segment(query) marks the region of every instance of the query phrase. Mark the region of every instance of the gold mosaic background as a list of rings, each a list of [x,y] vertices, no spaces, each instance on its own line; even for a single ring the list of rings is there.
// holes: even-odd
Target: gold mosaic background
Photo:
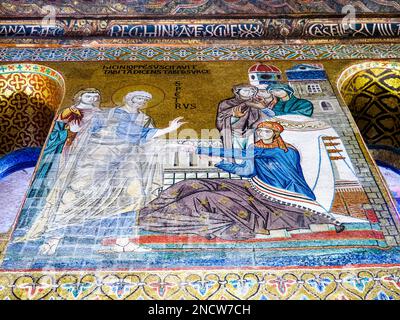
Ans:
[[[169,121],[179,116],[183,116],[188,123],[181,128],[191,128],[199,131],[204,128],[209,129],[214,128],[216,110],[218,102],[232,96],[232,84],[248,83],[248,68],[257,62],[256,61],[206,62],[164,62],[160,63],[154,62],[53,62],[40,63],[59,72],[64,77],[66,92],[61,105],[61,109],[71,106],[73,102],[73,97],[75,93],[84,88],[93,87],[99,89],[102,95],[101,102],[101,107],[114,107],[117,103],[113,97],[115,93],[128,88],[132,90],[139,89],[144,86],[150,86],[149,91],[156,97],[160,96],[160,90],[165,98],[155,106],[148,108],[145,112],[152,117],[158,127],[164,127],[168,125]],[[356,63],[356,60],[329,60],[328,64],[321,60],[331,81],[348,65]],[[162,65],[161,74],[150,73],[146,74],[125,74],[121,72],[117,74],[105,73],[106,68],[128,68],[134,66],[140,70],[152,68]],[[299,63],[307,63],[302,61],[283,61],[264,61],[262,63],[276,65],[283,73],[283,81],[287,81],[284,71]],[[175,109],[176,82],[180,82],[180,103],[195,104],[197,109]],[[188,70],[198,70],[205,73],[192,74],[184,73]],[[174,72],[181,70],[182,73],[163,73],[163,70]],[[332,81],[334,89],[336,84]]]
[[[116,106],[115,93],[143,88],[148,85],[158,105],[145,111],[154,119],[158,127],[167,126],[169,121],[178,116],[183,116],[188,123],[181,129],[192,128],[198,131],[203,128],[213,128],[215,119],[216,102],[232,95],[231,84],[248,83],[247,70],[255,61],[235,61],[228,64],[224,62],[163,62],[159,64],[152,62],[81,62],[41,63],[40,66],[60,72],[66,83],[66,94],[63,100],[63,89],[58,82],[42,73],[29,73],[16,70],[12,73],[0,72],[0,156],[21,147],[43,145],[55,111],[60,107],[64,108],[73,105],[73,95],[82,88],[95,87],[101,91],[102,97],[101,106],[106,107]],[[394,147],[400,147],[400,89],[400,71],[383,68],[374,68],[357,72],[341,86],[341,94],[352,112],[365,140],[369,144],[388,145]],[[355,64],[361,60],[330,60],[328,64],[321,60],[333,84],[347,66]],[[285,80],[284,71],[300,61],[269,61],[264,63],[273,64],[281,69]],[[177,93],[177,82],[179,82],[179,103],[196,105],[196,109],[175,109],[175,97]],[[123,73],[135,66],[136,73]],[[186,70],[199,70],[198,74],[189,74]],[[163,69],[153,68],[162,65]],[[115,74],[116,69],[122,71]],[[336,85],[333,86],[337,95]],[[152,69],[162,74],[156,74]]]

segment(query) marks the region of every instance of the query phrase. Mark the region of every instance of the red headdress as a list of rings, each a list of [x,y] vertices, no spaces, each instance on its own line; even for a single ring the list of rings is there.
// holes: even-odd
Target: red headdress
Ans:
[[[255,142],[255,146],[261,148],[280,148],[287,152],[287,146],[280,135],[284,130],[284,127],[280,124],[276,122],[265,121],[258,124],[257,128],[266,128],[271,129],[274,133],[274,137],[272,142],[267,144],[262,141],[261,139]]]

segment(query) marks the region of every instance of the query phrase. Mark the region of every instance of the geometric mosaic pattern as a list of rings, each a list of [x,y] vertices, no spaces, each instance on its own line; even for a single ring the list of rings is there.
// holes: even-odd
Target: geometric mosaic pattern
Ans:
[[[389,268],[380,268],[316,269],[295,269],[255,271],[245,271],[230,270],[216,272],[210,271],[150,271],[127,273],[67,273],[55,275],[50,273],[38,273],[24,274],[20,273],[0,274],[0,300],[10,299],[37,300],[80,300],[84,299],[119,300],[139,300],[144,299],[167,300],[177,299],[194,300],[297,300],[396,300],[400,299],[400,267],[391,267]]]
[[[42,146],[47,136],[52,120],[55,111],[58,107],[62,100],[64,91],[64,83],[62,77],[56,72],[48,67],[28,64],[12,65],[0,66],[0,156],[17,149],[24,147]]]
[[[378,58],[383,59],[400,58],[400,44],[389,43],[387,44],[329,44],[307,45],[278,45],[268,46],[262,45],[248,46],[242,45],[212,46],[170,46],[144,45],[116,47],[77,47],[73,48],[59,47],[52,48],[6,47],[0,48],[0,61],[81,61],[224,61],[247,60],[310,60],[333,59],[371,59]]]
[[[342,87],[342,94],[353,115],[358,126],[364,138],[368,144],[375,145],[385,145],[397,148],[400,148],[400,70],[385,68],[372,68],[355,73]]]

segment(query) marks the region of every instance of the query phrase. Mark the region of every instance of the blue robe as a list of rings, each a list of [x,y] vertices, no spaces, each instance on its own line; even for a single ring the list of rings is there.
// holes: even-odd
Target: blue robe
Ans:
[[[120,139],[127,141],[135,145],[139,145],[151,139],[154,135],[158,129],[153,127],[152,123],[151,118],[145,123],[137,123],[139,113],[130,113],[120,108],[116,108],[113,113],[113,118],[115,118],[119,121],[116,127],[116,136]],[[107,125],[105,119],[95,117],[91,131],[94,133],[98,132],[103,127]]]
[[[197,148],[197,153],[230,158],[241,158],[245,161],[240,164],[228,162],[223,160],[215,166],[229,173],[236,174],[243,177],[250,178],[256,176],[265,183],[274,187],[283,189],[301,194],[312,200],[317,199],[305,180],[300,163],[300,157],[299,152],[290,146],[286,151],[280,148],[259,148],[255,147],[246,150],[210,148]]]
[[[42,157],[40,161],[40,165],[35,176],[36,178],[40,178],[44,179],[47,175],[53,165],[58,165],[54,163],[55,161],[56,155],[61,154],[64,146],[67,139],[68,133],[65,127],[65,123],[61,121],[55,121],[54,126],[50,134],[45,147],[43,153]]]

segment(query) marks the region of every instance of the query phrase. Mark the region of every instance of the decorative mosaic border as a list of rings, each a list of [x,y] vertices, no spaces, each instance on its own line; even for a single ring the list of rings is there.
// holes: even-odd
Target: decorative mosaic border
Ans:
[[[340,91],[345,82],[351,77],[355,74],[361,71],[374,68],[382,68],[387,69],[400,70],[400,65],[398,62],[378,61],[369,61],[371,62],[366,62],[353,65],[348,68],[342,72],[341,76],[338,80],[337,85]]]
[[[29,300],[80,300],[84,299],[127,300],[149,299],[162,300],[180,299],[191,300],[246,300],[250,299],[263,300],[308,300],[312,299],[323,300],[395,300],[400,299],[400,269],[398,265],[393,267],[332,269],[323,269],[313,270],[309,269],[250,271],[231,271],[227,270],[209,271],[156,271],[113,273],[101,273],[95,272],[54,274],[50,272],[44,273],[0,273],[0,300],[18,299]]]
[[[31,64],[23,63],[25,64],[20,64],[0,65],[0,74],[9,74],[18,72],[19,73],[26,73],[39,74],[50,78],[54,80],[59,83],[61,87],[65,90],[65,84],[63,76],[58,72],[46,66],[39,66],[35,64]]]
[[[8,62],[37,61],[44,61],[48,62],[55,61],[225,61],[248,60],[310,60],[333,59],[400,59],[400,43],[389,43],[387,44],[330,44],[308,45],[283,45],[261,46],[198,46],[160,46],[148,45],[97,47],[55,47],[51,48],[39,47],[0,47],[0,61]]]
[[[251,1],[233,0],[223,0],[219,1],[211,0],[193,1],[195,0],[173,1],[169,0],[153,1],[147,3],[142,1],[118,1],[104,0],[100,2],[91,2],[80,0],[71,1],[63,0],[50,1],[58,15],[63,16],[104,16],[108,15],[115,16],[153,16],[165,15],[178,16],[191,15],[214,16],[225,16],[235,14],[247,15],[250,13],[254,15],[299,14],[320,14],[335,13],[340,14],[345,5],[342,1],[336,0],[325,1],[321,0],[309,1],[283,0],[273,1],[255,0]],[[12,2],[0,4],[0,16],[5,17],[14,16],[16,17],[37,16],[41,17],[47,13],[49,9],[45,8],[49,1],[40,0],[34,2],[27,0]],[[393,13],[400,12],[400,6],[397,1],[389,0],[364,0],[350,2],[359,13]]]
[[[400,18],[360,18],[356,16],[350,25],[349,19],[337,18],[282,18],[262,19],[192,19],[170,20],[162,19],[158,20],[106,19],[54,19],[51,23],[48,18],[32,20],[4,20],[0,22],[0,38],[54,38],[95,37],[123,39],[131,38],[146,39],[246,39],[300,39],[304,40],[315,39],[347,39],[398,38],[400,34]]]

